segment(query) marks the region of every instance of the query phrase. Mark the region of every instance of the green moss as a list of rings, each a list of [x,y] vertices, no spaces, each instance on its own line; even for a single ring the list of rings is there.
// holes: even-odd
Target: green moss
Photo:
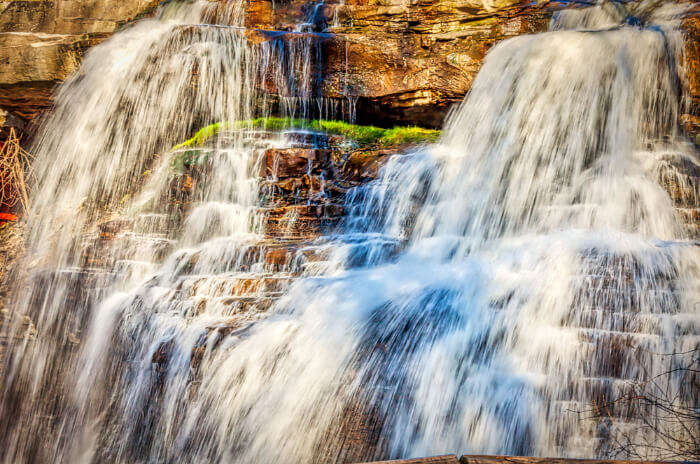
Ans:
[[[441,131],[428,129],[417,127],[394,127],[394,128],[386,130],[379,142],[383,145],[387,145],[392,146],[396,145],[413,144],[431,142],[436,142],[439,138],[441,134]]]
[[[219,123],[212,124],[201,129],[191,138],[184,142],[175,146],[172,150],[177,150],[183,148],[199,146],[203,145],[208,139],[215,135],[221,130],[227,128],[230,124],[227,122],[217,122]]]
[[[187,169],[195,166],[205,164],[211,153],[196,149],[191,149],[179,152],[174,155],[171,161],[172,169],[176,172],[181,174],[187,171]]]
[[[428,143],[437,141],[441,134],[439,130],[433,130],[417,127],[395,127],[391,129],[386,129],[373,126],[356,125],[341,121],[327,120],[314,120],[268,117],[237,122],[233,124],[228,122],[219,122],[202,128],[190,139],[174,147],[173,150],[201,146],[209,139],[222,130],[229,129],[261,129],[273,131],[279,131],[292,128],[297,128],[313,130],[344,137],[355,141],[362,146],[375,145],[381,147],[387,147],[408,144]]]

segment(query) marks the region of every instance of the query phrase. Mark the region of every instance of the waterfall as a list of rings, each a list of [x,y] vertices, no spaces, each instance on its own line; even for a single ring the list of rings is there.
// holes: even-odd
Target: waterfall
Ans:
[[[279,89],[282,114],[307,116],[325,111],[316,86],[320,51],[304,32],[287,38],[245,29],[240,3],[215,6],[206,1],[168,4],[157,19],[140,21],[89,52],[78,74],[62,86],[35,148],[38,183],[28,224],[28,276],[17,276],[16,306],[34,319],[38,333],[9,349],[0,415],[0,455],[5,462],[343,462],[455,452],[589,457],[610,456],[623,436],[646,458],[665,457],[656,440],[700,434],[693,420],[649,427],[641,417],[660,419],[664,412],[652,403],[643,410],[612,404],[604,421],[587,413],[594,403],[624,396],[630,386],[660,377],[674,407],[698,408],[698,398],[683,367],[697,361],[700,318],[700,251],[693,231],[682,226],[681,212],[660,184],[680,164],[699,165],[697,153],[677,129],[679,93],[677,5],[604,5],[557,14],[549,32],[500,42],[489,53],[467,97],[449,116],[441,142],[390,157],[377,180],[349,191],[345,199],[346,218],[336,231],[298,249],[295,258],[273,265],[267,257],[281,246],[265,238],[260,177],[265,149],[290,146],[294,135],[242,129],[227,131],[198,150],[171,149],[197,125],[224,120],[228,128],[272,109],[264,89]],[[197,175],[172,178],[172,167],[178,156],[196,156]],[[697,208],[697,190],[688,201]],[[299,220],[290,213],[281,224]]]

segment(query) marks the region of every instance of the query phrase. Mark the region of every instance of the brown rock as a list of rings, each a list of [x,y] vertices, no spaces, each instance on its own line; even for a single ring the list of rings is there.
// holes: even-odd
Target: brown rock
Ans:
[[[394,149],[370,150],[359,150],[350,154],[345,162],[343,166],[343,174],[346,179],[350,181],[362,182],[377,178],[381,168],[388,157],[402,153],[400,148]]]
[[[459,1],[429,0],[408,5],[397,0],[382,3],[349,1],[342,4],[326,3],[319,13],[321,25],[332,33],[317,38],[322,48],[322,79],[320,94],[327,98],[352,102],[359,121],[376,124],[408,123],[438,127],[452,104],[461,100],[468,90],[488,49],[499,40],[518,35],[546,30],[553,8],[550,3],[540,7],[512,0],[495,0],[485,9],[480,1],[463,0]],[[291,12],[299,7],[294,1],[282,8],[273,9],[270,1],[257,0],[248,3],[253,15],[248,26],[284,30],[289,20],[300,16]]]
[[[14,0],[0,2],[0,32],[24,32],[56,34],[113,33],[119,26],[156,7],[161,2],[157,0]]]
[[[273,266],[276,268],[280,268],[284,266],[287,262],[292,253],[286,248],[274,248],[266,251],[264,262],[267,264]]]
[[[682,22],[682,26],[684,42],[683,59],[683,68],[685,72],[685,76],[684,88],[686,99],[681,117],[681,123],[688,134],[696,145],[700,145],[700,4],[696,4],[686,15]]]
[[[281,179],[302,177],[310,173],[317,173],[322,170],[327,168],[330,158],[330,151],[326,150],[299,148],[290,148],[286,149],[271,149],[266,151],[264,157],[265,174],[270,177]]]
[[[11,112],[25,120],[31,120],[51,106],[53,88],[77,70],[86,50],[104,40],[120,26],[155,8],[160,2],[156,0],[17,0],[0,2],[0,109]]]
[[[418,458],[397,460],[387,461],[377,461],[373,463],[363,463],[366,464],[459,464],[460,461],[456,455],[452,454],[452,455],[435,456],[431,457]]]

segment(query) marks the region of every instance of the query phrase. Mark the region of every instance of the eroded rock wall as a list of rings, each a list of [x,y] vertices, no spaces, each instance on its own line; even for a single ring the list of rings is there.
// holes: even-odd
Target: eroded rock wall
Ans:
[[[2,127],[13,126],[21,128],[32,121],[43,111],[51,106],[51,97],[55,86],[63,81],[78,68],[85,51],[108,37],[124,24],[152,10],[160,1],[154,0],[14,0],[0,2],[0,109],[6,114]]]
[[[250,0],[248,4],[247,27],[290,31],[301,21],[314,21],[308,26],[331,33],[323,39],[323,68],[322,95],[327,98],[352,100],[357,110],[356,116],[360,122],[384,125],[399,123],[439,127],[451,105],[461,100],[468,90],[489,48],[498,41],[518,35],[543,31],[547,29],[552,12],[561,6],[548,3],[540,5],[509,0],[489,2],[430,0],[409,3],[396,0],[381,2],[353,0],[341,3],[325,3],[315,10],[292,1],[291,8],[283,8],[270,0]]]
[[[246,5],[246,28],[292,32],[301,30],[316,35],[321,51],[318,95],[349,106],[358,122],[380,125],[405,124],[439,127],[451,106],[464,97],[490,48],[499,41],[512,37],[546,30],[552,15],[557,9],[580,6],[573,2],[524,2],[516,0],[423,0],[412,2],[397,0],[330,0],[323,2],[304,0],[247,0]],[[153,11],[160,2],[156,0],[17,0],[0,2],[0,105],[6,125],[20,126],[29,123],[50,106],[53,88],[76,70],[85,51],[106,38],[125,23]],[[697,139],[700,128],[700,47],[698,43],[698,10],[690,9],[683,23],[685,34],[686,104],[682,121],[693,139]]]

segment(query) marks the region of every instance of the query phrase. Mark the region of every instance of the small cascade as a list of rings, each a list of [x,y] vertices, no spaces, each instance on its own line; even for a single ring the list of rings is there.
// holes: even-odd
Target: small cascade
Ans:
[[[511,39],[492,48],[465,101],[452,113],[439,143],[385,158],[376,180],[352,178],[327,134],[303,130],[267,131],[244,123],[274,110],[288,117],[334,117],[338,110],[320,97],[323,28],[317,21],[323,2],[312,4],[305,24],[292,33],[246,30],[240,2],[169,2],[157,19],[141,21],[89,52],[79,73],[62,87],[36,147],[38,178],[28,236],[28,280],[17,286],[16,305],[36,324],[36,332],[9,348],[0,400],[0,416],[17,418],[0,424],[0,459],[6,462],[146,462],[329,463],[453,453],[668,458],[658,438],[682,440],[700,434],[693,420],[667,421],[659,404],[618,402],[634,388],[654,382],[679,410],[700,408],[695,390],[700,319],[700,249],[698,245],[698,156],[677,128],[679,95],[677,4],[616,3],[559,13],[548,33]],[[221,121],[218,132],[198,147],[182,144],[193,128]]]

